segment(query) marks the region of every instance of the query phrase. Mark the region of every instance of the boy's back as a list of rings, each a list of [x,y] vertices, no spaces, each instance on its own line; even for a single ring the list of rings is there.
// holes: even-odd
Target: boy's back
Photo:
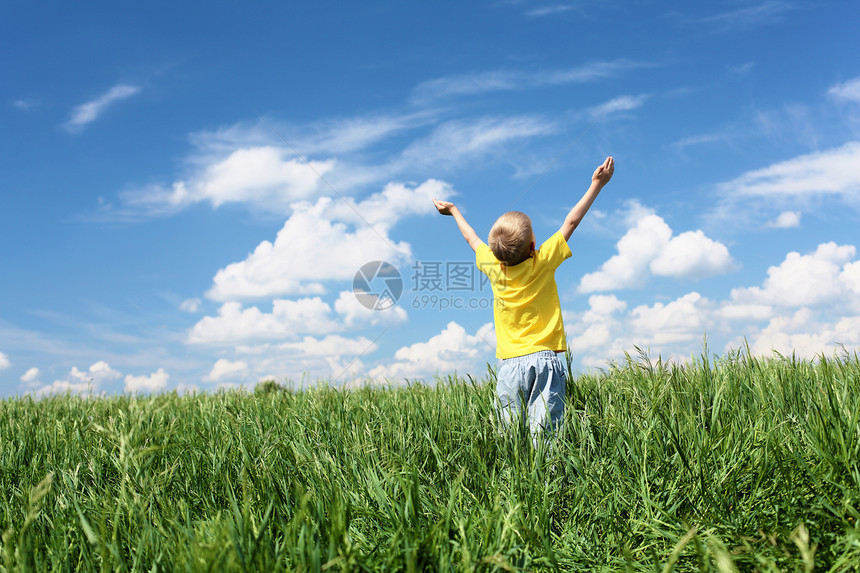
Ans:
[[[497,356],[502,359],[523,355],[542,350],[565,352],[566,346],[558,290],[554,274],[557,267],[571,255],[570,247],[558,231],[527,259],[514,266],[509,266],[498,260],[487,245],[482,243],[476,250],[476,265],[489,279],[494,295],[494,318],[497,340]]]

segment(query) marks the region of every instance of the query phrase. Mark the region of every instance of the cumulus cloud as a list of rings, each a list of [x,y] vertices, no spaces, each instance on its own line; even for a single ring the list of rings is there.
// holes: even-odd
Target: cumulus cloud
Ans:
[[[748,342],[753,353],[769,356],[774,349],[786,355],[796,351],[799,356],[809,358],[821,353],[830,353],[840,345],[850,348],[860,348],[860,261],[854,261],[857,249],[852,245],[840,245],[832,242],[820,244],[812,253],[789,252],[781,263],[770,267],[761,285],[733,289],[724,300],[711,300],[694,291],[670,301],[637,306],[629,310],[626,302],[612,295],[592,295],[589,299],[589,309],[580,313],[564,313],[571,348],[584,366],[601,367],[608,358],[618,358],[635,345],[664,355],[685,356],[698,352],[703,336],[717,333],[732,337],[725,349],[738,347]]]
[[[269,343],[254,345],[240,345],[236,347],[236,353],[254,357],[248,364],[249,374],[258,380],[283,380],[290,384],[303,384],[307,381],[324,380],[328,383],[337,384],[348,381],[349,377],[366,375],[366,368],[361,358],[366,355],[376,351],[379,347],[376,341],[363,336],[352,338],[336,334],[331,334],[320,337],[305,336],[297,340],[275,344]],[[381,334],[388,332],[386,327]]]
[[[0,352],[0,370],[3,370],[11,366],[11,363],[8,358],[4,353]]]
[[[851,245],[840,245],[830,242],[819,245],[814,253],[802,255],[796,252],[789,252],[781,265],[769,267],[767,277],[761,287],[740,288],[731,290],[731,298],[733,302],[741,304],[762,304],[786,307],[812,307],[849,301],[853,298],[847,292],[853,289],[855,269],[854,265],[845,265],[856,255],[856,248]]]
[[[691,292],[667,303],[658,302],[651,305],[639,305],[627,311],[627,303],[612,295],[592,295],[589,299],[589,310],[579,314],[570,314],[565,318],[571,350],[586,367],[600,367],[605,365],[607,360],[621,357],[636,346],[652,353],[679,359],[692,353],[701,342],[705,332],[714,325],[712,318],[715,304],[696,292]]]
[[[450,185],[436,180],[429,180],[412,188],[402,184],[389,184],[381,191],[352,206],[326,198],[319,199],[315,204],[305,203],[294,204],[294,212],[278,233],[274,242],[264,241],[243,261],[230,264],[216,273],[213,286],[207,293],[207,297],[220,301],[291,294],[321,294],[325,292],[324,281],[351,280],[360,266],[368,261],[379,260],[395,263],[407,261],[411,254],[410,244],[403,242],[396,243],[388,236],[389,229],[407,215],[434,213],[430,199],[434,196],[444,197],[456,195]]]
[[[775,351],[785,355],[795,354],[801,358],[812,358],[818,355],[832,353],[838,346],[855,347],[860,346],[860,316],[847,316],[833,321],[821,320],[821,314],[807,308],[802,308],[789,315],[775,317],[759,332],[752,337],[750,348],[755,354],[768,355]]]
[[[348,328],[365,327],[383,324],[389,325],[407,321],[407,314],[399,305],[382,310],[371,310],[362,306],[351,291],[342,291],[333,308],[319,297],[305,298],[295,300],[277,299],[272,302],[272,312],[267,313],[254,306],[243,308],[241,302],[225,302],[220,308],[217,316],[204,317],[193,326],[188,335],[188,342],[194,344],[230,345],[258,341],[275,341],[294,338],[303,335],[319,335],[337,332]]]
[[[622,355],[625,349],[623,345],[623,332],[621,318],[621,314],[627,307],[627,303],[612,295],[593,295],[588,298],[589,309],[580,315],[565,313],[564,319],[568,332],[568,343],[572,352],[581,355],[580,359],[586,366],[595,367],[603,364],[607,357]]]
[[[626,218],[632,225],[616,245],[617,253],[604,263],[599,270],[582,276],[577,292],[584,293],[639,287],[643,285],[650,275],[679,278],[698,279],[732,271],[736,266],[726,246],[709,238],[700,230],[685,232],[675,236],[665,220],[637,203],[629,205],[631,215]]]
[[[318,297],[293,300],[275,299],[272,304],[273,308],[271,313],[263,313],[256,307],[243,308],[240,302],[227,302],[221,306],[216,317],[204,316],[189,332],[188,342],[195,344],[233,344],[237,342],[255,340],[276,340],[290,337],[298,333],[320,334],[340,330],[340,325],[331,314],[331,306]]]
[[[406,217],[417,215],[424,215],[435,212],[431,202],[433,198],[452,197],[458,194],[449,183],[434,179],[429,179],[421,184],[413,187],[397,182],[388,183],[380,192],[373,194],[362,200],[348,204],[342,201],[327,202],[322,212],[328,218],[357,225],[369,224],[379,229],[388,230]],[[308,207],[308,203],[301,206]]]
[[[842,99],[860,103],[860,77],[859,77],[834,85],[828,92],[829,95],[837,99]]]
[[[328,335],[322,338],[317,338],[309,336],[303,337],[301,341],[282,343],[277,348],[282,350],[299,351],[303,356],[326,357],[355,356],[372,352],[378,348],[377,344],[363,336],[354,339],[336,335]]]
[[[248,368],[247,362],[239,361],[232,362],[223,358],[217,361],[208,375],[203,379],[206,381],[218,381],[224,378],[235,376],[246,371]]]
[[[186,179],[176,181],[169,187],[154,185],[122,192],[120,197],[130,207],[149,214],[171,214],[193,204],[205,202],[216,208],[227,203],[245,203],[262,209],[288,213],[290,203],[317,195],[326,186],[319,176],[324,176],[334,168],[335,160],[311,161],[309,165],[294,157],[290,150],[273,146],[258,146],[233,150],[226,158],[199,160],[204,165],[195,173]]]
[[[155,392],[165,388],[170,377],[163,368],[159,368],[156,372],[148,376],[138,376],[126,375],[125,380],[124,391],[130,393],[140,393]]]
[[[860,295],[860,261],[855,261],[857,262],[848,263],[844,265],[840,274],[840,279],[853,294]]]
[[[363,225],[350,232],[347,224],[330,220],[324,213],[330,203],[330,199],[320,199],[315,206],[297,206],[295,213],[287,220],[274,242],[264,241],[243,261],[232,263],[217,272],[211,289],[206,293],[207,297],[221,301],[234,299],[270,297],[287,294],[321,294],[325,292],[324,281],[351,279],[360,265],[367,261],[382,260],[394,263],[407,260],[411,253],[410,244],[403,242],[393,243],[384,228],[375,229]]]
[[[32,379],[28,383],[37,385],[31,390],[38,395],[69,393],[82,395],[98,393],[103,390],[106,383],[112,382],[122,377],[121,373],[111,368],[106,361],[98,361],[90,366],[87,370],[79,370],[77,367],[73,367],[66,378],[56,380],[51,384],[39,386],[36,380],[38,369],[30,369],[25,376],[32,374]]]
[[[630,314],[630,324],[633,328],[634,335],[646,345],[654,345],[662,347],[671,343],[701,339],[709,323],[709,316],[712,303],[697,292],[692,292],[666,304],[658,302],[651,306],[641,305],[634,308]]]
[[[397,305],[381,310],[369,309],[360,302],[353,291],[342,291],[334,304],[334,309],[338,314],[344,327],[351,328],[373,326],[381,324],[394,324],[406,321],[408,315],[402,307]]]
[[[400,348],[395,354],[395,361],[386,365],[380,365],[370,370],[369,375],[376,379],[394,381],[400,379],[429,378],[438,373],[446,374],[455,372],[474,371],[483,370],[482,366],[487,359],[491,359],[495,350],[495,331],[492,323],[485,324],[474,335],[467,332],[465,328],[452,320],[439,334],[432,337],[427,341]]]
[[[693,232],[685,232],[673,237],[657,256],[648,266],[654,275],[684,278],[698,279],[730,272],[737,268],[726,246],[705,236],[701,229]]]
[[[84,103],[74,108],[70,118],[65,125],[66,129],[70,131],[77,131],[83,129],[85,126],[94,121],[110,106],[121,100],[126,99],[140,92],[141,90],[140,86],[124,84],[119,84],[109,89],[107,92],[93,100]]]
[[[40,372],[39,368],[34,367],[27,370],[24,375],[23,374],[20,378],[21,382],[30,383],[34,382],[38,379]]]
[[[787,228],[795,228],[800,226],[801,216],[801,212],[797,211],[783,211],[772,221],[767,223],[765,226],[771,228],[776,228],[780,229]]]
[[[616,246],[618,253],[605,262],[598,271],[584,275],[577,290],[582,293],[630,288],[641,286],[646,281],[648,266],[668,244],[672,235],[672,230],[661,217],[651,213],[639,218],[618,242]]]

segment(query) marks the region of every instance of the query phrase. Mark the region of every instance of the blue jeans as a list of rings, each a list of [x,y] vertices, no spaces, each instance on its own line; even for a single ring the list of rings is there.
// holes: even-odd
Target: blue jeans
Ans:
[[[522,356],[504,359],[498,371],[496,392],[498,399],[497,406],[500,419],[505,427],[509,427],[516,420],[528,428],[534,438],[541,431],[553,432],[560,427],[564,410],[565,388],[565,371],[557,352],[544,350]]]

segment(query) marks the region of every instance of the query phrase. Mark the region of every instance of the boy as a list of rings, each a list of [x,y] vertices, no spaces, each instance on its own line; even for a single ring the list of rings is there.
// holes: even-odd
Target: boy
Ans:
[[[522,213],[511,211],[500,216],[490,231],[487,245],[477,235],[453,203],[432,199],[440,214],[453,216],[463,236],[475,252],[477,266],[489,278],[495,299],[494,318],[497,343],[497,357],[503,360],[497,375],[497,391],[500,418],[507,427],[516,416],[522,416],[534,438],[541,430],[553,431],[561,422],[564,410],[565,384],[564,368],[557,354],[566,350],[565,336],[557,287],[554,276],[556,268],[572,255],[567,242],[605,184],[609,182],[614,172],[614,159],[609,157],[594,171],[590,187],[567,215],[560,229],[537,249],[530,219]]]

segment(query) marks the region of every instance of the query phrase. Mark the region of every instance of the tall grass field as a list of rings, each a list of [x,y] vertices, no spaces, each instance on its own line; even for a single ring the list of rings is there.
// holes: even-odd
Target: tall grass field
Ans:
[[[490,370],[480,379],[450,375],[427,385],[353,390],[319,387],[291,391],[269,383],[252,392],[150,396],[13,398],[0,401],[0,571],[753,571],[860,571],[860,359],[847,353],[805,361],[789,357],[755,358],[744,351],[711,358],[706,354],[684,366],[636,356],[596,374],[569,376],[565,423],[557,438],[545,441],[501,430],[494,418],[494,372]]]

